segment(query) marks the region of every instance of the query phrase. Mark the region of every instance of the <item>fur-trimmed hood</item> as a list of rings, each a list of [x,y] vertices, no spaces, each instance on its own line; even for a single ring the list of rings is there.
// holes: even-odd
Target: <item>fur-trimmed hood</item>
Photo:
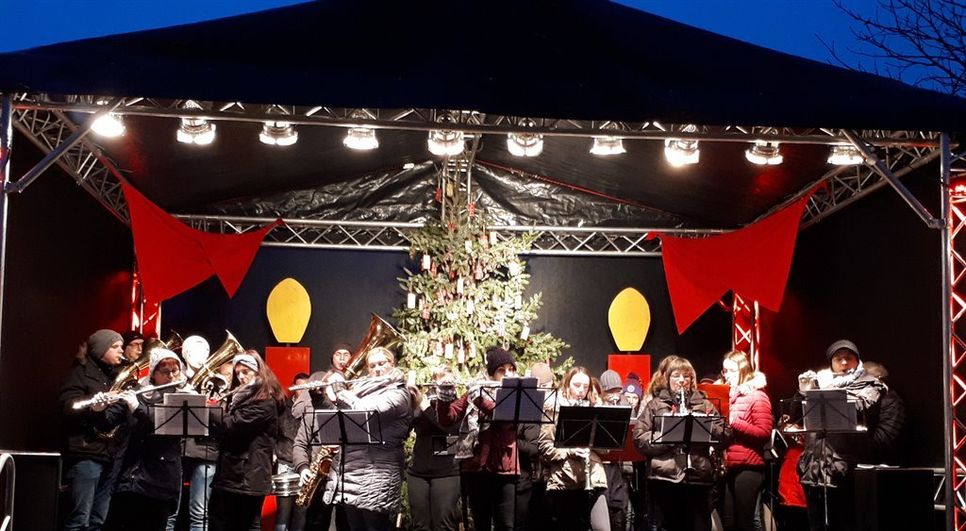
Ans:
[[[765,374],[759,371],[755,371],[753,374],[751,379],[735,388],[732,392],[738,395],[747,395],[759,390],[764,389],[767,385],[767,380]]]

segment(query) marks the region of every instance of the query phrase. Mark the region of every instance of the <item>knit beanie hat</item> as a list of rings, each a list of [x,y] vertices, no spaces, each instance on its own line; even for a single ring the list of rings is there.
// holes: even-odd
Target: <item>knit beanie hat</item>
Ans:
[[[124,333],[122,337],[123,341],[123,347],[127,347],[131,343],[136,340],[144,340],[143,335],[136,331],[129,331]]]
[[[830,362],[837,351],[844,349],[849,350],[855,354],[855,356],[861,360],[861,356],[857,347],[852,341],[846,340],[839,340],[830,345],[826,352],[826,359]]]
[[[627,378],[624,382],[623,389],[623,393],[634,394],[639,398],[641,398],[643,394],[642,386],[640,380],[635,378]]]
[[[554,375],[548,363],[542,362],[537,362],[532,365],[530,369],[530,375],[537,379],[538,385],[542,386],[547,384],[553,382]]]
[[[486,355],[486,361],[487,373],[491,376],[493,376],[499,367],[506,364],[511,364],[516,371],[516,365],[512,354],[502,347],[497,346],[489,349]]]
[[[622,388],[621,380],[619,375],[616,371],[610,370],[606,370],[601,375],[599,379],[602,391],[608,391]]]
[[[258,362],[256,358],[248,353],[242,353],[235,356],[232,361],[234,365],[241,364],[258,373],[259,367]]]
[[[179,357],[172,351],[162,348],[156,348],[151,351],[149,361],[149,373],[148,371],[149,378],[152,377],[157,366],[161,362],[167,359],[173,359],[177,361],[179,368],[183,371],[184,367]]]
[[[88,354],[96,359],[101,359],[109,348],[117,341],[123,341],[121,334],[109,329],[100,329],[93,333],[87,340],[87,350]]]

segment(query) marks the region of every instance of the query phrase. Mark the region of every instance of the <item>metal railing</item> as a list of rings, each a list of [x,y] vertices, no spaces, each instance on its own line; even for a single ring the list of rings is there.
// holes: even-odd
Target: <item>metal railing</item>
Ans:
[[[0,531],[7,531],[12,530],[14,513],[14,503],[15,483],[16,475],[14,459],[12,455],[8,453],[0,454],[0,476],[3,476],[9,464],[9,471],[5,476],[6,478],[4,490],[5,495],[4,500],[3,516],[0,522]]]

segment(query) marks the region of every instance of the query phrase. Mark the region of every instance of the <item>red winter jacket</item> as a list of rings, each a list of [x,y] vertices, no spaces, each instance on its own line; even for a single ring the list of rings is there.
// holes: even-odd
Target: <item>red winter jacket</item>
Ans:
[[[501,475],[517,475],[520,471],[517,443],[517,431],[512,423],[502,422],[484,422],[480,427],[477,443],[474,448],[472,457],[463,461],[461,465],[461,472],[489,472]],[[467,393],[452,403],[437,402],[436,409],[440,425],[444,428],[462,421],[469,408],[471,393]],[[478,409],[483,420],[491,417],[496,404],[482,393],[473,402]]]
[[[764,467],[763,446],[768,442],[773,426],[773,420],[770,400],[762,389],[766,384],[763,373],[756,373],[752,380],[732,390],[729,402],[729,414],[733,437],[732,441],[725,453],[726,465],[734,468]]]

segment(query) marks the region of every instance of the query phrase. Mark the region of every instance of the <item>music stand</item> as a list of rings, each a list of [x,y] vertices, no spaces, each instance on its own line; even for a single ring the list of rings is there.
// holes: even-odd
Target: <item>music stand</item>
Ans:
[[[554,422],[552,416],[545,411],[546,390],[538,387],[536,378],[503,378],[500,387],[490,387],[482,389],[495,390],[495,397],[489,396],[495,404],[491,422],[509,422],[515,425],[520,423],[535,424],[548,424]]]
[[[684,482],[688,482],[688,470],[694,470],[691,464],[691,447],[696,444],[707,445],[717,444],[721,442],[714,434],[716,429],[723,429],[724,417],[717,415],[695,415],[691,412],[683,415],[654,415],[652,425],[659,427],[652,439],[652,444],[683,445],[686,458]]]
[[[338,503],[344,504],[345,462],[345,455],[348,446],[361,445],[372,445],[383,444],[380,419],[376,411],[372,410],[314,409],[310,413],[315,428],[310,433],[309,446],[323,446],[338,445],[340,449],[339,456],[339,483],[335,488],[333,499],[341,492],[341,497]],[[314,443],[310,441],[319,441]]]

